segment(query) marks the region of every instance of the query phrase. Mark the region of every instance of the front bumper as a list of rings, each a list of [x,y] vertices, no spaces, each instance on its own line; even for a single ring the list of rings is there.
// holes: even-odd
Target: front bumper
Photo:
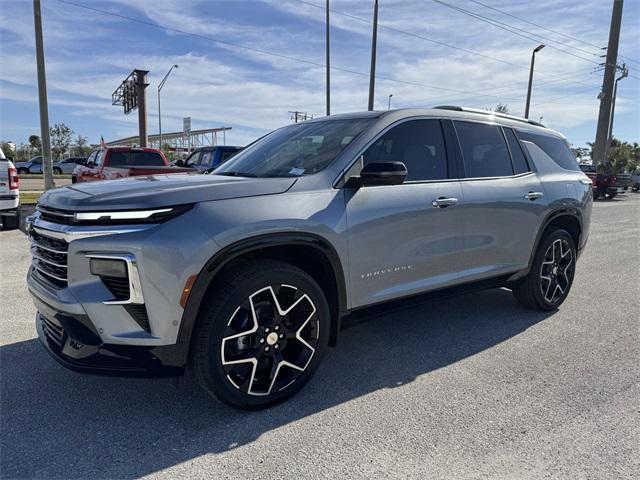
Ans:
[[[87,316],[68,314],[57,310],[41,301],[35,300],[38,311],[36,318],[36,327],[40,341],[51,356],[68,369],[84,373],[121,376],[147,376],[156,377],[177,376],[183,373],[184,367],[179,360],[185,357],[181,345],[158,346],[152,347],[109,344],[103,343]]]

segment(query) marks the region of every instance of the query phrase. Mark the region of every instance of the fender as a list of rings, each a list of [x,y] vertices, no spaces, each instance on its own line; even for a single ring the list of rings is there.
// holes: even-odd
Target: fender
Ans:
[[[532,266],[535,254],[536,253],[544,232],[551,222],[556,218],[568,215],[575,218],[578,222],[580,227],[580,233],[582,233],[583,227],[583,223],[581,215],[578,209],[573,207],[562,207],[554,210],[547,214],[540,227],[537,232],[533,248],[531,252],[527,268],[511,276],[508,280],[509,283],[519,280],[528,274]],[[576,248],[579,249],[580,237]]]
[[[337,289],[338,312],[332,323],[330,340],[330,344],[334,345],[340,328],[340,319],[347,314],[347,306],[346,287],[343,268],[339,256],[331,244],[323,238],[315,234],[300,232],[286,232],[282,233],[266,234],[244,239],[223,248],[214,255],[205,265],[199,273],[191,289],[182,317],[177,343],[183,347],[184,357],[184,363],[186,363],[192,336],[197,320],[200,308],[207,290],[211,282],[224,266],[240,256],[259,249],[277,246],[289,246],[298,245],[315,248],[324,254],[331,264]]]

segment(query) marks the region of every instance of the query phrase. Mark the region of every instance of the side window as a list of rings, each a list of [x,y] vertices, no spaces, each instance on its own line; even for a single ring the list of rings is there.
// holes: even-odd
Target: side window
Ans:
[[[439,120],[415,120],[405,122],[391,129],[370,146],[364,154],[364,164],[376,162],[399,161],[403,162],[408,170],[406,181],[420,181],[445,179],[448,177],[446,152],[442,130]]]
[[[220,164],[224,163],[225,162],[234,155],[234,154],[238,152],[235,150],[223,150],[221,157]]]
[[[499,127],[494,125],[460,121],[454,122],[462,151],[466,178],[492,177],[509,176],[514,175],[510,157],[504,137]]]
[[[185,164],[192,166],[198,165],[198,163],[201,153],[201,151],[197,151],[195,152],[194,152],[185,159]]]
[[[569,147],[565,140],[561,138],[529,132],[522,131],[518,131],[517,134],[520,140],[528,141],[536,145],[543,151],[558,165],[566,170],[579,171],[580,169],[579,164],[571,152]]]
[[[126,166],[129,162],[129,156],[128,152],[112,151],[109,158],[109,167],[117,167]]]
[[[103,163],[104,158],[106,151],[104,150],[99,150],[96,157],[95,164],[97,166],[101,166]]]
[[[87,159],[87,163],[90,162],[95,162],[95,159],[97,155],[97,151],[93,151],[89,156]]]
[[[213,164],[213,160],[214,152],[209,150],[207,150],[202,152],[201,160],[199,161],[200,165],[206,166],[210,166]]]
[[[511,154],[515,174],[519,174],[524,173],[531,171],[521,146],[518,141],[515,134],[511,128],[503,128]]]

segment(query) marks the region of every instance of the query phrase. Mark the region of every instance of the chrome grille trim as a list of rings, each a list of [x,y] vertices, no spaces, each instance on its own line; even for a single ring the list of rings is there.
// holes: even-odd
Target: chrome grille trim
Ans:
[[[61,282],[67,282],[67,280],[68,279],[59,277],[44,270],[37,266],[36,264],[32,263],[31,266],[40,273],[48,277],[50,277]]]
[[[68,282],[67,276],[68,262],[68,243],[61,239],[57,239],[47,235],[38,229],[33,228],[29,230],[29,239],[31,243],[30,252],[32,256],[31,266],[43,279],[57,288],[63,288],[67,286]]]
[[[31,253],[33,257],[38,259],[38,260],[55,266],[56,267],[60,268],[67,269],[67,265],[65,264],[57,263],[42,257],[36,253],[33,246],[31,249]],[[38,246],[37,246],[34,248],[43,248]]]

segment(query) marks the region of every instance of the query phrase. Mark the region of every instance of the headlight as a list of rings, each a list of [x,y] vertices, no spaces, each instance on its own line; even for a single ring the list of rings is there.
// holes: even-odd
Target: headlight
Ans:
[[[178,216],[192,208],[194,205],[180,205],[180,206],[161,208],[157,209],[137,210],[115,211],[81,212],[74,213],[74,223],[79,224],[90,224],[95,225],[102,224],[106,225],[111,224],[136,223],[160,223]]]

